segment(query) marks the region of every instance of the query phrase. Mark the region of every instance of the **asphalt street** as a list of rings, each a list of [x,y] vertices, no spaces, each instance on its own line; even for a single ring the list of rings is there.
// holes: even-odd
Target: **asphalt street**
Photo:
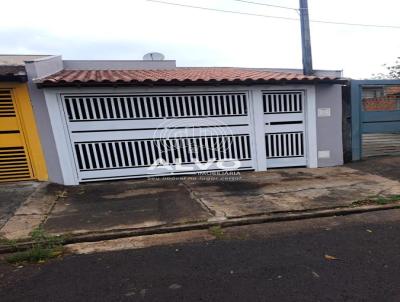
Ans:
[[[201,242],[158,246],[148,248],[80,255],[70,255],[44,264],[28,265],[19,268],[4,263],[0,264],[0,298],[2,302],[13,301],[216,301],[400,301],[400,209],[355,215],[229,228],[219,239]]]

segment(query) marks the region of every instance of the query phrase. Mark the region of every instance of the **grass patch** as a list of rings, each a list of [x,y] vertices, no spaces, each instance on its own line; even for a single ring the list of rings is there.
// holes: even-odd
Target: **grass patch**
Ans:
[[[388,196],[375,196],[365,199],[353,202],[352,205],[355,206],[374,205],[385,205],[393,203],[398,202],[400,201],[400,195],[392,195]]]
[[[31,247],[26,250],[16,252],[6,257],[6,261],[10,263],[16,264],[25,262],[32,263],[39,263],[44,262],[49,259],[54,258],[61,255],[63,250],[63,246],[62,245],[65,239],[61,236],[52,236],[47,234],[43,229],[39,227],[32,231],[30,235],[32,242]]]
[[[394,196],[384,197],[379,197],[374,201],[378,204],[379,204],[383,205],[392,203],[400,201],[400,195],[392,195]]]
[[[7,262],[15,264],[26,262],[31,263],[40,263],[44,262],[49,259],[54,258],[62,254],[62,247],[58,248],[46,248],[39,246],[35,246],[25,251],[16,252],[16,253],[10,255],[6,258]]]
[[[225,233],[223,229],[222,230],[221,226],[214,226],[209,228],[209,233],[215,237],[217,239],[224,239],[225,237]]]

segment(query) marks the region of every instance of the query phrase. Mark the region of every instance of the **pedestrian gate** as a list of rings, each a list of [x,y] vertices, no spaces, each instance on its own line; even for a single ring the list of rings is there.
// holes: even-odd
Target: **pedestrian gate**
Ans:
[[[47,173],[33,114],[27,87],[25,83],[0,83],[0,182],[7,181],[15,181],[32,179],[47,180]]]
[[[26,149],[25,140],[22,131],[16,108],[15,100],[13,96],[12,89],[0,89],[0,181],[11,181],[29,179],[32,177],[32,172]]]
[[[279,92],[272,92],[268,91],[263,93],[264,122],[265,122],[267,166],[271,168],[277,167],[300,166],[305,166],[307,162],[305,154],[305,137],[304,92],[300,91]]]

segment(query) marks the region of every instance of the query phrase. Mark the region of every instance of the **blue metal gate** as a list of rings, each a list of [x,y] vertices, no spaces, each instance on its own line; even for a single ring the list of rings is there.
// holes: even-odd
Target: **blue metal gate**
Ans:
[[[390,134],[397,138],[400,133],[400,80],[351,80],[351,107],[352,129],[352,160],[359,160],[366,154],[365,146],[363,149],[363,136],[365,141],[366,135],[377,134],[384,136]],[[391,144],[392,138],[386,138],[386,143]],[[400,141],[393,141],[394,144],[400,143]]]

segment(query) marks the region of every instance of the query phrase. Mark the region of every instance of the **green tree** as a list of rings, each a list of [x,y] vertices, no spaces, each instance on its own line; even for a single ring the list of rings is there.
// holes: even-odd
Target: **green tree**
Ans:
[[[375,74],[372,76],[377,79],[400,79],[400,57],[398,57],[394,64],[395,65],[390,65],[386,64],[382,65],[385,66],[387,70],[387,73],[383,73]]]

